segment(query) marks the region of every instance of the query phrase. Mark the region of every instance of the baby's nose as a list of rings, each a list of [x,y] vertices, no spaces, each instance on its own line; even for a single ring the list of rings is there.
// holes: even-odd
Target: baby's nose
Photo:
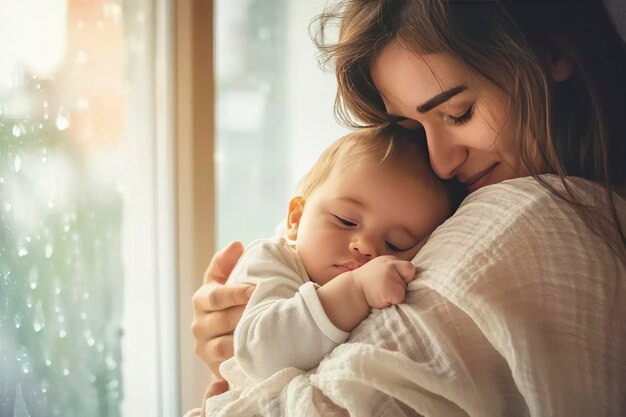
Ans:
[[[351,242],[349,247],[351,251],[356,252],[362,256],[369,258],[372,258],[377,256],[375,245],[367,239],[359,238],[360,239],[355,239]]]

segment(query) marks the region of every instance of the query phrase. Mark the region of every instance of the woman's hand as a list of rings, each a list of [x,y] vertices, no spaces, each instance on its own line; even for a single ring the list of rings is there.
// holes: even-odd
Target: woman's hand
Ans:
[[[219,373],[219,366],[225,360],[233,356],[233,332],[255,287],[248,285],[223,286],[244,250],[242,242],[233,242],[221,251],[214,255],[204,275],[204,284],[194,294],[192,300],[194,316],[191,328],[195,339],[195,352],[209,367],[211,371],[215,376],[207,391],[207,395],[215,395],[227,390],[227,385]]]

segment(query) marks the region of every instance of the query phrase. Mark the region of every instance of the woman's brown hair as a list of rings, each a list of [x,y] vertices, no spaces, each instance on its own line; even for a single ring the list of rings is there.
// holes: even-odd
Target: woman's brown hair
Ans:
[[[378,0],[348,0],[321,15],[317,21],[321,25],[316,40],[324,62],[333,62],[338,83],[335,113],[340,121],[352,127],[386,124],[389,120],[383,102],[371,79],[370,66],[383,48],[393,41],[418,54],[446,53],[462,61],[507,94],[522,161],[530,173],[547,188],[576,207],[591,228],[609,243],[621,240],[621,244],[610,245],[624,260],[626,251],[625,225],[620,224],[613,191],[624,196],[626,188],[626,47],[600,0],[578,0],[574,2],[547,0],[531,3],[519,0]],[[611,219],[600,218],[594,208],[582,203],[567,181],[565,176],[578,176],[600,183],[604,188],[605,203],[611,213]],[[565,82],[554,82],[550,75],[550,65],[560,59],[572,64],[574,70]],[[566,192],[559,192],[537,175],[551,172],[560,176]],[[334,23],[339,23],[339,41],[328,42],[328,33]]]

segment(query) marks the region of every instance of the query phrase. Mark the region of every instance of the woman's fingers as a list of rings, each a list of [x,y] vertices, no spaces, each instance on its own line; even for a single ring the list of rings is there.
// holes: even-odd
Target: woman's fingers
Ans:
[[[204,284],[193,294],[192,302],[194,313],[194,317],[191,328],[195,341],[195,352],[209,367],[213,373],[219,377],[208,388],[203,401],[210,396],[222,393],[228,390],[228,384],[221,377],[219,373],[219,366],[225,360],[233,356],[233,332],[242,315],[246,305],[254,290],[254,286],[246,285],[223,286],[245,249],[240,242],[234,242],[214,255],[203,277]],[[202,413],[204,414],[204,404]]]
[[[235,306],[246,305],[250,298],[254,290],[254,286],[245,284],[241,284],[225,286],[221,284],[210,283],[202,286],[194,295],[193,304],[197,311],[211,312],[224,310]]]
[[[215,254],[204,274],[203,280],[205,284],[210,282],[225,283],[237,262],[243,253],[245,248],[241,242],[236,241],[231,243],[223,249]]]
[[[243,313],[246,305],[239,305],[222,310],[210,312],[206,312],[202,310],[196,310],[193,321],[191,326],[191,330],[197,344],[203,344],[212,338],[231,333],[233,332]]]
[[[233,340],[233,335],[224,335],[212,339],[201,345],[196,344],[196,354],[207,364],[214,375],[221,378],[219,368],[222,362],[232,357],[234,353]]]
[[[201,417],[206,417],[206,409],[205,404],[207,399],[213,396],[221,394],[228,391],[229,386],[226,380],[219,378],[215,378],[208,387],[203,397],[202,404],[202,410]]]

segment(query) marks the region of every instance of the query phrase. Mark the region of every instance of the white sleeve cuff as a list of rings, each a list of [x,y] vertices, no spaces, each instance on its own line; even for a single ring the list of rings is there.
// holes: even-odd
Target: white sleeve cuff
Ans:
[[[322,306],[316,291],[317,286],[314,282],[310,281],[299,287],[299,292],[306,304],[318,328],[331,340],[339,344],[344,342],[349,338],[349,333],[342,330],[337,327],[331,322]]]

